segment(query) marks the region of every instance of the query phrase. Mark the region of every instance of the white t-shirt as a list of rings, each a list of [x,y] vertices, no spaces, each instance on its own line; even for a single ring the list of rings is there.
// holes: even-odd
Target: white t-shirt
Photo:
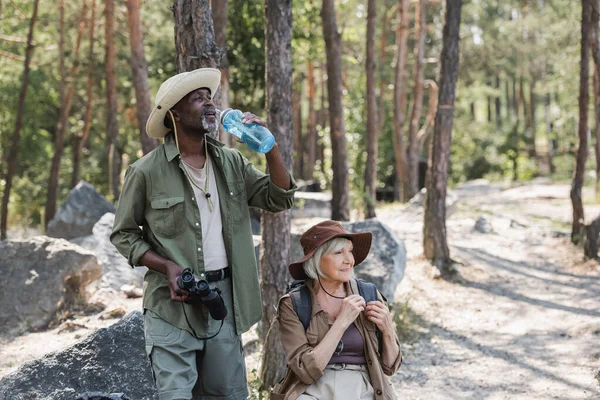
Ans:
[[[213,206],[212,213],[209,209],[207,195],[192,183],[190,183],[194,192],[196,202],[198,206],[201,220],[199,223],[202,229],[203,251],[205,271],[212,271],[221,269],[227,267],[228,263],[223,236],[222,227],[221,212],[219,202],[219,196],[212,162],[208,157],[203,169],[192,168],[187,162],[185,165],[190,179],[193,179],[201,188],[205,188],[206,176],[206,168],[209,164],[209,180],[208,193],[210,193]]]

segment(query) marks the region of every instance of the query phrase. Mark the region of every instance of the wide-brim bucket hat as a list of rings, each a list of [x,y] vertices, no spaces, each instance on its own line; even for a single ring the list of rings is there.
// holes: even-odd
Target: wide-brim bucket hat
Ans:
[[[167,112],[189,93],[200,88],[208,88],[213,96],[216,92],[220,84],[221,73],[218,69],[212,68],[202,68],[191,71],[180,73],[168,79],[160,86],[155,99],[155,105],[151,112],[146,125],[146,129],[148,136],[157,139],[162,139],[171,130],[164,125],[164,120]]]
[[[361,263],[368,255],[371,247],[372,237],[372,232],[351,233],[346,230],[339,221],[326,220],[316,225],[307,230],[300,238],[300,243],[304,252],[304,257],[291,263],[288,268],[291,275],[294,279],[301,280],[308,278],[303,267],[303,263],[310,259],[319,247],[332,239],[341,237],[351,240],[353,244],[353,253],[355,261],[354,267]]]

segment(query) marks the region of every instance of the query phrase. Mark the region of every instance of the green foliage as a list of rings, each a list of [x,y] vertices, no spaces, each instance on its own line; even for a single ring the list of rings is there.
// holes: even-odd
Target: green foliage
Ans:
[[[269,397],[269,391],[265,390],[261,390],[262,382],[260,378],[256,369],[252,369],[251,373],[251,377],[248,381],[248,385],[250,394],[249,399],[254,400],[267,400]]]

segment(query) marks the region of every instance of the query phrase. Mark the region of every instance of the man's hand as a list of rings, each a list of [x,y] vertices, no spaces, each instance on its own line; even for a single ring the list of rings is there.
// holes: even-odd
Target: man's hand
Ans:
[[[182,302],[187,302],[189,299],[189,292],[186,291],[179,288],[177,281],[178,277],[183,273],[184,269],[176,263],[172,262],[168,264],[167,263],[166,272],[171,298],[173,301]]]
[[[256,115],[249,112],[245,112],[242,116],[242,123],[246,124],[250,124],[254,123],[267,127],[266,122],[261,119],[257,116]]]

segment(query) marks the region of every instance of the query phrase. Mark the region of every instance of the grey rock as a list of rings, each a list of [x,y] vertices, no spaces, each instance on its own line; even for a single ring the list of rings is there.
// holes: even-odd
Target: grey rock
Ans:
[[[382,294],[391,302],[393,300],[395,291],[397,286],[403,278],[406,265],[406,249],[403,240],[398,238],[386,225],[375,219],[343,224],[349,232],[354,233],[370,231],[373,236],[371,250],[367,258],[359,265],[355,269],[355,273],[358,278],[374,283]],[[292,260],[297,260],[303,256],[303,251],[300,245],[300,234],[292,234]]]
[[[112,326],[97,330],[78,343],[62,351],[51,353],[42,358],[25,364],[20,369],[0,380],[0,399],[23,400],[72,400],[85,395],[84,399],[99,399],[89,396],[94,393],[112,393],[101,399],[118,399],[153,400],[158,399],[145,350],[142,313],[137,311],[129,314]]]
[[[70,241],[93,252],[98,259],[102,267],[102,278],[91,286],[95,289],[102,289],[109,288],[119,292],[123,285],[133,285],[140,288],[143,286],[143,277],[147,270],[147,267],[138,267],[132,268],[128,263],[127,259],[121,255],[110,241],[110,236],[114,222],[115,215],[112,213],[105,213],[94,226],[92,235],[80,238],[75,238]]]
[[[295,205],[292,209],[292,218],[311,218],[315,217],[324,218],[331,218],[331,203],[332,197],[331,193],[322,192],[324,193],[301,192],[297,191],[294,196],[295,201]]]
[[[494,232],[494,230],[490,222],[488,221],[483,217],[479,217],[476,222],[473,229],[478,232],[486,234]]]
[[[3,331],[14,332],[42,327],[46,325],[60,308],[65,308],[85,302],[86,286],[101,277],[102,269],[93,253],[63,239],[57,239],[44,236],[37,236],[28,240],[9,240],[0,242],[0,269],[2,276],[0,283],[0,325]]]
[[[100,392],[86,392],[77,397],[75,400],[132,400],[126,396],[122,393],[116,393],[108,394]]]
[[[107,212],[115,212],[114,206],[95,190],[93,186],[84,181],[80,181],[76,187],[72,189],[67,198],[61,205],[53,219],[48,223],[47,235],[52,237],[70,239],[90,235],[96,222]]]

